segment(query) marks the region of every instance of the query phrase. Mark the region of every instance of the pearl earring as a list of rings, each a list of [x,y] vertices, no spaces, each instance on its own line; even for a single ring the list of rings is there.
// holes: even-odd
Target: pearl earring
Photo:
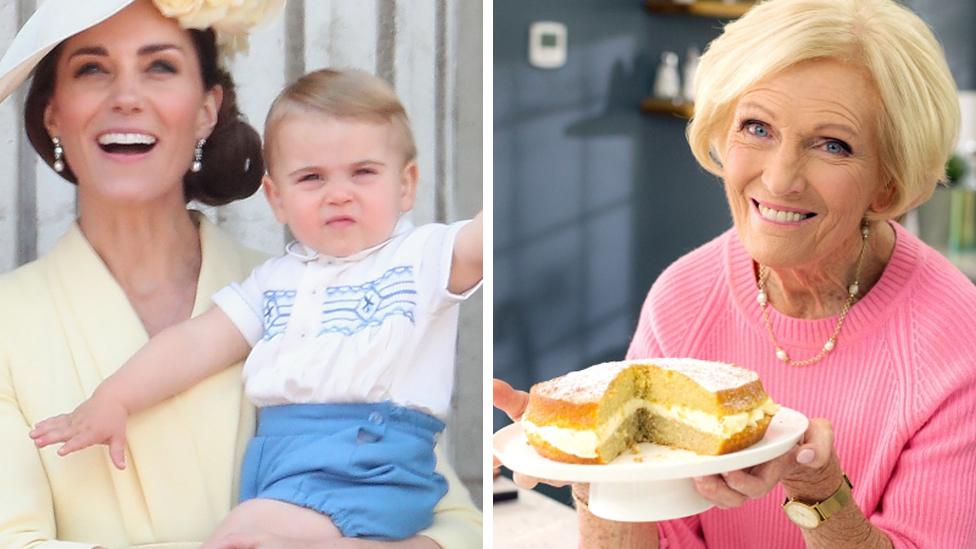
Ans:
[[[200,138],[197,143],[194,152],[194,160],[191,166],[191,172],[196,173],[200,172],[202,168],[203,147],[206,142],[206,138]]]
[[[54,157],[53,168],[56,172],[60,173],[64,171],[65,165],[63,161],[63,149],[60,138],[56,136],[52,137],[52,142],[54,146]]]

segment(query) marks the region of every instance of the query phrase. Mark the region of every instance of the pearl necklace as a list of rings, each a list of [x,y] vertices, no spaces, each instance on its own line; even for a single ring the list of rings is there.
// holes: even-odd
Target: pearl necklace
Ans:
[[[859,293],[859,281],[867,240],[870,234],[866,221],[861,228],[862,243],[857,261],[854,279],[853,283],[848,287],[848,297],[843,306],[839,317],[832,333],[819,352],[812,357],[802,360],[793,360],[783,348],[776,338],[769,320],[768,307],[768,297],[766,293],[766,284],[769,273],[769,267],[760,265],[759,272],[757,301],[761,307],[764,324],[775,349],[776,358],[790,366],[799,367],[807,366],[820,361],[836,347],[837,337],[843,325],[849,310],[856,300]]]

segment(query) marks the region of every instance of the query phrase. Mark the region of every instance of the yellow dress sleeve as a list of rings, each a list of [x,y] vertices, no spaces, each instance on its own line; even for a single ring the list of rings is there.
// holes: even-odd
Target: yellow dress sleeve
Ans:
[[[89,549],[95,546],[89,543],[68,542],[56,540],[56,528],[50,487],[37,450],[28,435],[30,427],[21,412],[14,389],[9,364],[9,358],[0,347],[0,439],[3,443],[3,466],[0,470],[0,547],[7,549]]]
[[[434,540],[444,549],[465,549],[482,546],[482,536],[483,526],[482,515],[473,505],[469,494],[444,455],[441,448],[437,445],[435,452],[437,459],[437,472],[444,476],[448,484],[448,491],[435,508],[433,525],[419,534]]]

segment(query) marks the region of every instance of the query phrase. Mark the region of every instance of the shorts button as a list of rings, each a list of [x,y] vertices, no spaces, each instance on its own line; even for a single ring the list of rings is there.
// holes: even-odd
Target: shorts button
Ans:
[[[374,411],[369,415],[368,420],[372,423],[377,425],[382,424],[383,420],[382,415],[378,412]]]

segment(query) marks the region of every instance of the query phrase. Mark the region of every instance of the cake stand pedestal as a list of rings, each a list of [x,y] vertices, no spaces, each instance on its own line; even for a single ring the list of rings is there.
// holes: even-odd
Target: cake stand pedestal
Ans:
[[[595,482],[590,484],[588,508],[591,513],[599,517],[622,522],[643,522],[669,520],[694,515],[711,508],[714,504],[701,496],[696,490],[692,478],[638,482]]]
[[[607,465],[589,465],[558,462],[540,456],[528,443],[519,423],[512,424],[495,433],[492,440],[494,454],[506,467],[521,474],[554,481],[590,483],[588,508],[594,515],[611,520],[634,522],[667,520],[698,514],[714,505],[699,495],[694,486],[693,478],[747,468],[769,461],[791,451],[808,427],[808,419],[799,412],[783,407],[772,420],[763,439],[748,448],[721,456],[703,456],[690,452],[647,443],[639,444],[636,452],[626,451]]]

